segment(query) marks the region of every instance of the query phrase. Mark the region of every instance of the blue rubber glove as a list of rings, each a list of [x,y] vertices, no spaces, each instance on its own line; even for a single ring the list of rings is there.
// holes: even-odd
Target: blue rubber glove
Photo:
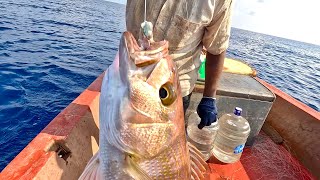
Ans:
[[[200,102],[197,108],[197,112],[201,120],[200,124],[198,126],[199,129],[201,129],[205,126],[210,126],[211,124],[212,123],[217,121],[217,112],[216,99],[214,98],[207,97],[203,97]]]

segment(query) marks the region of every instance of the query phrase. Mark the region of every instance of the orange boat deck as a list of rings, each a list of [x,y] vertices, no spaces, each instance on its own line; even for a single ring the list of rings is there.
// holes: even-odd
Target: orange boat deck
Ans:
[[[210,172],[208,175],[209,179],[239,179],[243,180],[248,179],[288,179],[292,180],[295,179],[299,180],[304,179],[315,179],[308,171],[304,166],[299,163],[284,147],[273,142],[270,137],[265,134],[264,132],[260,132],[255,141],[255,145],[249,148],[245,148],[241,158],[239,162],[231,164],[224,164],[220,163],[213,157],[210,159],[208,161],[210,168]]]
[[[86,164],[96,150],[99,142],[98,137],[99,118],[98,114],[100,89],[103,76],[102,73],[86,90],[67,107],[40,133],[28,144],[24,150],[19,153],[16,157],[0,174],[0,179],[77,179],[80,175]],[[210,169],[206,175],[207,179],[300,179],[315,179],[312,174],[291,155],[283,145],[279,145],[273,142],[264,132],[260,132],[253,147],[245,149],[239,162],[232,164],[220,164],[212,158],[208,160]],[[317,174],[317,172],[312,173]]]

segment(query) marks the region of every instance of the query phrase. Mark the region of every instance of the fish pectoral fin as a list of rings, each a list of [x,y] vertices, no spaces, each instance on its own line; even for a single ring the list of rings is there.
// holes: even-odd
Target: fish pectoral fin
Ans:
[[[99,158],[99,153],[96,153],[90,160],[78,180],[102,180],[103,178],[99,172],[100,163]]]
[[[192,179],[204,179],[204,173],[209,169],[208,165],[205,161],[200,151],[194,146],[190,143],[188,142],[189,151],[190,153],[191,167],[191,171]]]
[[[125,158],[124,171],[130,176],[134,179],[148,180],[152,180],[152,178],[134,161],[130,155],[126,155]]]

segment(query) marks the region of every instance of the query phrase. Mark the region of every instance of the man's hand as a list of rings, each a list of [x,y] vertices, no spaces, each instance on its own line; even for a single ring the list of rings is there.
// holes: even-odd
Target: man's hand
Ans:
[[[210,126],[211,124],[212,123],[217,121],[217,112],[216,102],[215,98],[205,97],[203,97],[199,104],[197,108],[197,112],[201,120],[200,124],[198,126],[199,129],[201,129],[205,126]]]

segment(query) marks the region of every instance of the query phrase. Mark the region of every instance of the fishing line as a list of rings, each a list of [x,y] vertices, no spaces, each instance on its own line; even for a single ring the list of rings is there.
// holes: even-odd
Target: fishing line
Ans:
[[[187,19],[189,19],[188,7],[188,3],[187,0],[184,1],[185,3],[184,2],[185,6],[187,16]]]
[[[144,22],[146,22],[146,14],[147,8],[146,4],[147,0],[145,0],[145,7],[144,11],[145,9],[144,14]]]

